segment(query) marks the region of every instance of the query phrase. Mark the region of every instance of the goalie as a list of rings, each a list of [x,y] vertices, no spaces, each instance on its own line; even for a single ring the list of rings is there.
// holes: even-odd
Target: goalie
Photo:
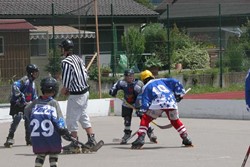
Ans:
[[[141,79],[145,84],[142,89],[141,100],[141,106],[139,111],[142,115],[140,123],[140,127],[138,131],[138,137],[132,144],[132,149],[139,149],[144,145],[145,135],[148,129],[150,122],[154,119],[158,118],[164,112],[166,113],[168,118],[173,126],[177,131],[182,139],[182,143],[186,146],[192,146],[192,142],[188,135],[187,131],[184,125],[179,118],[177,102],[180,102],[182,98],[185,94],[185,90],[182,85],[178,80],[171,78],[166,78],[154,79],[153,75],[150,71],[146,70],[141,73]]]

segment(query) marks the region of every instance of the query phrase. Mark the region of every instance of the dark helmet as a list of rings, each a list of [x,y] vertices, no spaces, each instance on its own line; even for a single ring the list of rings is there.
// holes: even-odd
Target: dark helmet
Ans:
[[[134,74],[134,70],[132,69],[126,69],[124,72],[124,76],[128,76],[132,74]]]
[[[57,81],[57,80],[52,77],[47,77],[43,79],[42,79],[40,83],[41,90],[43,94],[46,92],[53,92],[55,93],[53,97],[55,97],[57,94],[59,89],[59,85]]]
[[[26,66],[26,73],[27,71],[28,75],[32,75],[32,73],[37,72],[39,72],[39,70],[37,66],[38,65],[32,64],[30,64]]]
[[[72,40],[67,39],[63,41],[62,41],[60,45],[59,45],[62,49],[63,47],[65,51],[69,51],[73,49],[74,45],[72,41]]]

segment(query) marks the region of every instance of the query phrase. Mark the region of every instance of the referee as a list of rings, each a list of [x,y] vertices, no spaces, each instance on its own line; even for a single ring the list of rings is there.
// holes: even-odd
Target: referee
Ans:
[[[68,39],[65,40],[60,43],[61,51],[65,57],[62,62],[62,81],[63,87],[61,90],[61,95],[69,95],[67,105],[66,117],[66,121],[67,127],[71,134],[74,138],[78,139],[77,130],[78,132],[78,126],[77,121],[81,124],[82,128],[86,131],[88,138],[86,145],[93,147],[96,143],[95,137],[91,126],[90,119],[85,110],[86,110],[88,102],[89,96],[89,86],[87,82],[87,72],[85,68],[85,65],[82,59],[77,55],[73,54],[73,49],[74,45],[72,41]],[[72,142],[68,145],[63,147],[64,150],[69,150],[80,149],[76,146]]]

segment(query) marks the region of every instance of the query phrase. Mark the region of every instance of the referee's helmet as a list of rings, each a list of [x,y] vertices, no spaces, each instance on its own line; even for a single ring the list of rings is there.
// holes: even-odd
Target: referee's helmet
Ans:
[[[58,45],[62,48],[64,48],[65,51],[68,51],[73,50],[74,45],[72,40],[67,39],[63,41],[62,40],[61,44]]]

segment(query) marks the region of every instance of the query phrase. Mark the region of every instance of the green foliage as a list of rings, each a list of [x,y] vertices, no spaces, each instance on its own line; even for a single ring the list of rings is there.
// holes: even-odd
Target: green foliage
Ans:
[[[240,91],[244,91],[244,84],[233,84],[228,87],[223,88],[210,86],[208,85],[197,85],[193,87],[191,87],[192,89],[193,90],[188,93],[190,94],[198,94],[205,93],[220,92],[227,92]]]
[[[171,44],[170,49],[172,54],[175,50],[186,48],[193,47],[191,46],[196,45],[194,41],[195,40],[191,40],[193,39],[191,38],[186,34],[185,30],[180,30],[174,23],[174,27],[171,29],[170,34],[171,41],[170,42],[170,46]]]
[[[111,73],[112,71],[112,69],[108,66],[102,66],[100,69],[101,73]]]
[[[209,55],[206,49],[202,48],[198,45],[193,45],[189,47],[185,47],[181,49],[176,50],[173,54],[173,60],[174,64],[173,65],[177,63],[181,63],[183,68],[194,70],[198,69],[207,68],[209,67]]]
[[[243,58],[245,57],[245,53],[244,48],[240,45],[235,45],[238,43],[233,43],[235,42],[239,40],[233,39],[229,42],[229,45],[225,53],[224,64],[224,65],[229,67],[229,71],[232,71],[239,72],[243,70]]]
[[[162,67],[164,65],[159,57],[155,55],[151,55],[151,56],[145,58],[146,60],[144,65],[146,68],[155,67]]]
[[[98,81],[98,67],[93,65],[94,66],[91,66],[88,72],[89,80]],[[111,83],[115,82],[117,79],[117,77],[105,77],[101,75],[101,80],[102,82]],[[102,74],[103,71],[104,72],[108,73],[112,72],[111,68],[108,66],[103,66],[103,68],[102,66],[100,70]]]
[[[143,53],[145,49],[144,44],[145,44],[145,40],[144,36],[140,33],[139,28],[132,26],[133,27],[129,27],[127,31],[122,37],[122,44],[123,48],[127,51],[126,52],[128,60],[128,67],[131,68],[131,67],[136,65],[138,61],[139,62],[140,62],[142,57],[142,53]]]
[[[59,49],[55,50],[55,54],[52,49],[51,51],[50,49],[49,54],[49,59],[48,57],[49,62],[45,67],[45,71],[49,72],[50,73],[52,77],[57,78],[56,76],[60,73],[61,73],[61,55]]]
[[[88,74],[90,80],[92,80],[97,81],[98,79],[98,70],[97,66],[92,65],[89,69]]]
[[[243,47],[247,54],[246,53],[247,58],[250,58],[250,20],[248,19],[247,18],[247,22],[241,26],[241,30],[242,29],[244,30],[245,28],[245,32],[241,34],[241,35],[237,44],[239,44]]]
[[[167,38],[166,34],[167,34],[166,30],[161,24],[157,23],[153,23],[149,24],[144,28],[142,32],[145,38],[145,52],[150,53],[155,55],[155,59],[156,58],[161,62],[168,62],[168,58],[166,52]]]
[[[174,67],[176,63],[181,63],[184,70],[185,69],[189,69],[194,70],[202,68],[208,68],[209,66],[209,55],[206,49],[203,47],[198,43],[197,43],[190,37],[186,34],[185,30],[180,30],[175,24],[174,26],[170,33],[171,42],[170,43],[170,50],[172,57],[172,65],[170,66]]]

